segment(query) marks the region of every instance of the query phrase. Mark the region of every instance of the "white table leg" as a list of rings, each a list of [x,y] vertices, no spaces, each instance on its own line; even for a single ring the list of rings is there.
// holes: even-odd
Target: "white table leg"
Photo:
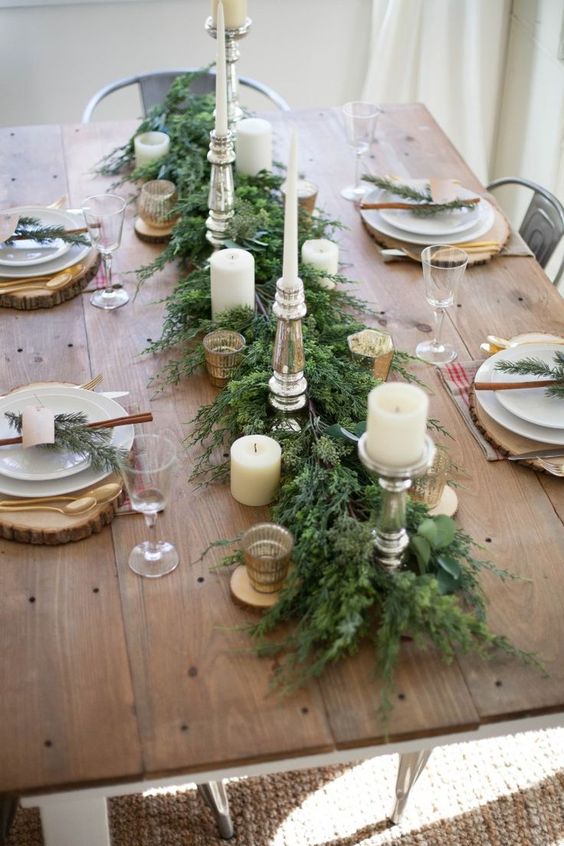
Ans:
[[[45,846],[110,846],[110,838],[105,797],[65,799],[60,802],[55,801],[53,796],[43,803],[39,800],[37,804],[40,809],[42,827]]]
[[[398,824],[407,804],[411,790],[425,766],[431,754],[432,749],[428,749],[417,752],[400,754],[399,758],[398,773],[396,784],[396,800],[390,818],[393,824]]]

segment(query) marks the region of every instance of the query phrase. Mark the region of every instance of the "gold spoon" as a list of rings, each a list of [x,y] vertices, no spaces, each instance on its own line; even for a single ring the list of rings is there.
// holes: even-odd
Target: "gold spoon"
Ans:
[[[68,516],[78,516],[91,510],[97,505],[95,498],[86,496],[76,500],[60,507],[39,504],[24,506],[13,507],[5,506],[0,506],[0,511],[8,512],[35,511],[39,510],[52,511],[64,514]]]
[[[35,283],[41,284],[41,287],[53,288],[70,281],[83,272],[84,268],[84,264],[80,263],[68,268],[53,275],[49,275],[24,278],[20,279],[0,280],[0,290],[11,287],[20,286],[33,287]]]
[[[74,497],[65,495],[59,495],[50,497],[6,500],[0,500],[0,507],[6,507],[13,508],[17,510],[19,505],[35,505],[43,503],[62,501],[65,502],[79,502],[85,499],[93,499],[98,504],[105,503],[118,496],[123,487],[118,483],[108,483],[82,493],[78,499]]]
[[[5,294],[22,293],[28,291],[40,291],[47,292],[58,289],[66,285],[74,277],[68,272],[64,272],[54,277],[47,282],[34,284],[30,283],[20,283],[9,286],[0,287],[0,295]]]

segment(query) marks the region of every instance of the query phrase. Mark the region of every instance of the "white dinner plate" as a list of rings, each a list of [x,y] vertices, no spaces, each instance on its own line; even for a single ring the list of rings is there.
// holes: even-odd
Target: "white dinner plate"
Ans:
[[[361,209],[360,213],[366,223],[383,234],[400,241],[417,245],[444,244],[452,243],[454,235],[435,235],[431,237],[427,235],[408,234],[384,220],[379,210]],[[482,199],[479,205],[478,219],[474,225],[463,233],[461,237],[456,236],[456,243],[464,244],[464,242],[476,240],[489,231],[495,221],[494,207],[486,200]],[[363,202],[379,202],[382,192],[378,189],[366,195]]]
[[[0,265],[10,268],[30,268],[30,266],[41,265],[56,259],[68,252],[71,245],[60,239],[44,244],[39,243],[30,238],[25,240],[18,240],[11,244],[0,243]],[[7,210],[11,214],[18,215],[18,217],[31,217],[39,219],[44,226],[61,227],[72,229],[75,225],[74,219],[60,210],[34,206],[23,206]]]
[[[427,216],[418,215],[411,210],[380,209],[381,219],[397,228],[413,234],[436,236],[450,236],[464,232],[479,222],[480,210],[483,200],[473,207],[435,213]],[[459,185],[457,192],[459,199],[470,199],[476,197],[476,193]],[[390,192],[384,192],[380,200],[384,202],[402,199]]]
[[[499,401],[500,392],[488,391],[475,391],[476,400],[492,419],[510,431],[523,436],[546,444],[560,446],[564,445],[564,428],[558,429],[541,426],[526,421],[512,414]],[[495,365],[499,352],[485,360],[478,370],[475,377],[475,381],[494,381],[496,377]]]
[[[540,426],[557,429],[564,429],[564,399],[547,396],[545,390],[538,388],[510,391],[500,391],[496,394],[501,405],[514,415],[526,421]],[[516,347],[503,350],[491,358],[496,358],[496,364],[501,361],[514,362],[526,358],[533,358],[538,359],[549,365],[554,365],[554,352],[563,351],[562,345],[556,344],[528,344],[526,348]],[[535,377],[508,374],[498,370],[494,369],[493,382],[516,382],[534,380]]]
[[[91,483],[91,476],[95,476],[97,480],[107,475],[107,471],[91,471],[88,466],[89,462],[82,457],[74,454],[48,450],[38,447],[24,449],[18,445],[0,448],[0,492],[26,496],[40,496],[45,485],[62,484],[67,489],[73,490]],[[124,416],[128,413],[115,401],[104,396],[77,388],[57,386],[43,386],[15,392],[0,400],[0,437],[9,437],[14,434],[3,415],[7,411],[20,412],[27,404],[39,401],[56,412],[83,411],[90,421]],[[128,449],[133,439],[133,426],[114,428],[111,444]],[[20,485],[30,492],[19,492]],[[87,477],[86,481],[82,482],[82,477]]]
[[[11,279],[26,278],[36,276],[51,275],[63,270],[83,260],[92,249],[91,244],[79,245],[68,245],[68,250],[63,254],[42,263],[38,266],[33,265],[19,266],[4,266],[0,264],[0,279]],[[84,225],[84,220],[81,214],[77,213],[65,212],[71,221],[72,227],[79,227]]]

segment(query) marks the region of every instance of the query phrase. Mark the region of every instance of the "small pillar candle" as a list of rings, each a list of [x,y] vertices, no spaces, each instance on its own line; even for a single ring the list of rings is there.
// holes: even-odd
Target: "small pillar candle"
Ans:
[[[237,29],[245,24],[247,16],[247,0],[223,0],[225,23],[225,27],[231,29]],[[218,0],[211,0],[211,15],[215,26],[217,22],[217,12]]]
[[[258,118],[247,118],[240,121],[237,127],[236,150],[236,165],[237,171],[245,175],[254,176],[262,170],[272,171],[272,125],[266,120]]]
[[[213,320],[223,311],[241,306],[246,306],[254,310],[255,304],[255,264],[253,255],[248,251],[240,249],[223,249],[213,253],[210,260],[211,302]]]
[[[231,493],[234,499],[244,505],[253,506],[263,506],[269,504],[276,496],[280,482],[281,464],[281,447],[273,438],[263,435],[250,435],[239,438],[232,444],[230,453],[231,457],[230,469],[231,473]]]
[[[140,167],[165,156],[169,152],[170,144],[170,138],[165,132],[151,131],[135,136],[134,141],[135,166]]]
[[[304,242],[302,246],[301,257],[303,263],[330,274],[336,274],[338,271],[339,257],[339,250],[338,245],[327,239],[312,239]],[[335,289],[335,282],[325,277],[321,277],[317,280],[321,286],[328,289]]]
[[[373,460],[383,464],[398,467],[408,466],[417,462],[423,456],[429,402],[427,394],[418,386],[396,382],[381,385],[373,389],[368,395],[368,411],[366,437],[366,450]]]

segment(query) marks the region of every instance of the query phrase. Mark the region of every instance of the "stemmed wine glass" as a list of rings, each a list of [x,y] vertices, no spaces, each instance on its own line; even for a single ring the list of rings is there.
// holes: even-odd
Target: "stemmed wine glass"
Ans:
[[[89,197],[83,202],[82,210],[92,243],[101,255],[104,266],[106,285],[104,289],[95,292],[90,300],[91,304],[99,308],[110,310],[118,308],[126,304],[129,300],[129,296],[123,288],[115,290],[112,285],[112,256],[117,250],[120,245],[125,213],[126,202],[119,196],[110,193],[96,195]]]
[[[360,176],[361,160],[368,150],[373,138],[377,118],[382,111],[376,106],[367,102],[353,101],[345,104],[342,108],[344,119],[344,124],[347,141],[354,151],[356,156],[355,171],[355,184],[342,189],[341,194],[345,199],[353,201],[360,201],[369,189],[362,184]]]
[[[148,434],[136,436],[132,449],[122,466],[122,474],[133,508],[144,514],[146,526],[152,534],[152,538],[135,546],[131,552],[128,563],[130,568],[140,576],[155,578],[171,573],[179,564],[179,557],[176,549],[169,541],[155,540],[157,513],[165,507],[170,496],[175,468],[178,460],[175,444],[167,437],[163,435]]]
[[[441,341],[441,336],[445,310],[454,303],[459,283],[464,274],[468,260],[468,255],[464,250],[448,245],[432,245],[425,248],[421,254],[426,300],[433,307],[435,327],[433,340],[419,343],[416,348],[416,355],[426,362],[437,365],[445,364],[455,359],[458,355],[452,346]]]

